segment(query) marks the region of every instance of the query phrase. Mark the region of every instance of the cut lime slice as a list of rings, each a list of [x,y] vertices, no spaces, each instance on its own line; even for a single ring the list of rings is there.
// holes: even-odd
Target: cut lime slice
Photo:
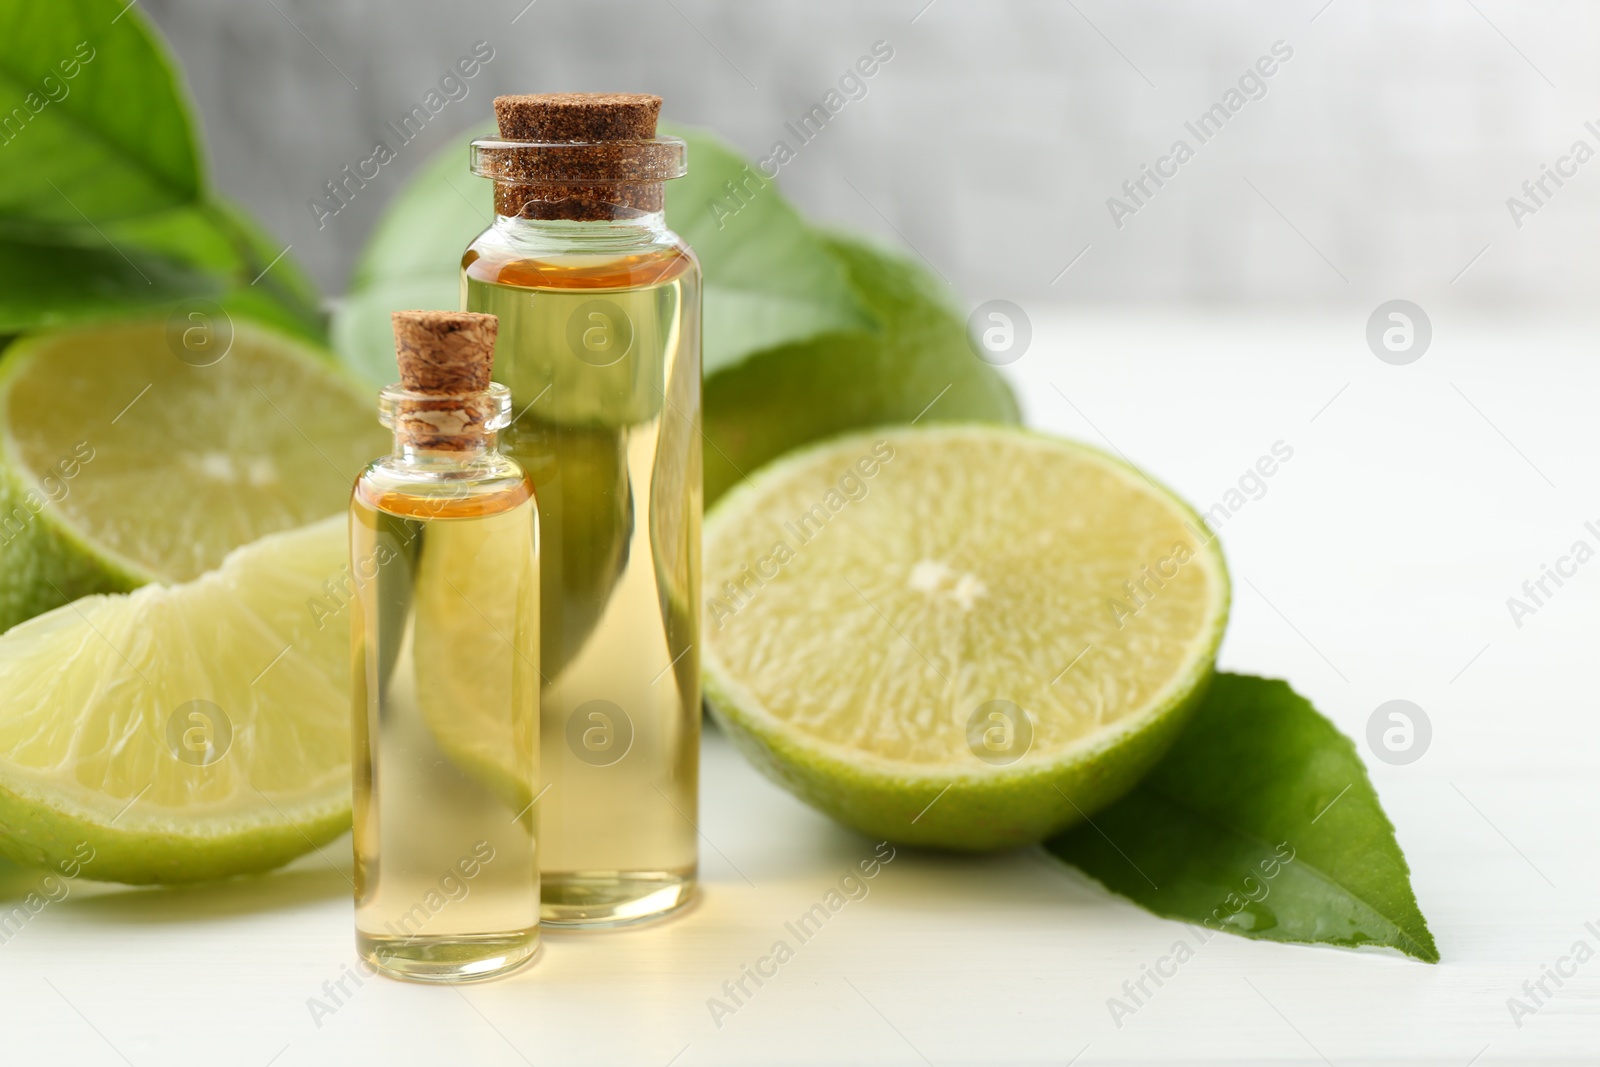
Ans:
[[[995,848],[1038,841],[1118,797],[1163,753],[1210,678],[1229,607],[1229,583],[1220,548],[1191,509],[1138,471],[1088,447],[1012,428],[958,426],[920,430],[892,428],[826,442],[780,459],[728,494],[708,515],[705,532],[705,678],[709,705],[738,744],[772,777],[830,815],[877,838],[965,849]]]
[[[7,350],[0,376],[0,629],[87,593],[124,591],[149,581],[187,581],[218,565],[228,551],[268,533],[293,528],[343,510],[354,475],[387,444],[370,402],[310,346],[242,322],[179,320],[180,330],[163,321],[107,325],[29,338]]]
[[[0,852],[22,862],[56,866],[77,860],[87,878],[135,883],[194,881],[270,869],[346,830],[350,806],[349,613],[346,520],[339,516],[296,531],[269,536],[228,556],[220,568],[182,586],[148,585],[129,594],[89,596],[18,625],[0,637]]]

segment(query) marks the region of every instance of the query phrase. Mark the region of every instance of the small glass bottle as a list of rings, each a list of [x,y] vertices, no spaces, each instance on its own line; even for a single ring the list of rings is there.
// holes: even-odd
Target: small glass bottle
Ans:
[[[661,99],[639,95],[564,94],[496,98],[500,139],[473,143],[472,170],[494,181],[495,222],[468,247],[462,261],[462,307],[500,317],[494,378],[510,386],[517,415],[506,436],[508,451],[531,475],[539,493],[542,555],[541,848],[543,922],[565,926],[606,926],[655,918],[692,900],[697,878],[700,524],[702,511],[700,269],[689,247],[664,224],[663,181],[685,173],[683,141],[654,135]]]
[[[380,393],[380,418],[394,433],[394,453],[372,462],[356,481],[351,502],[351,570],[354,580],[353,802],[356,924],[359,953],[378,970],[393,977],[424,981],[468,981],[501,975],[532,959],[539,947],[539,881],[537,857],[538,548],[534,486],[519,466],[497,450],[497,432],[510,422],[510,392],[489,380],[496,326],[493,316],[445,312],[400,312],[393,315],[401,380]]]

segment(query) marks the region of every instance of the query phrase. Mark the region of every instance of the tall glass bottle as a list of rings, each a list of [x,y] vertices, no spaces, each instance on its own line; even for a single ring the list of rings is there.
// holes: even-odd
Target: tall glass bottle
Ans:
[[[511,388],[515,415],[505,445],[538,487],[542,557],[540,849],[544,921],[561,926],[612,925],[662,916],[692,899],[697,876],[701,470],[700,272],[693,253],[664,223],[662,181],[684,174],[684,143],[654,136],[659,97],[569,94],[497,98],[501,140],[473,144],[473,172],[494,180],[496,221],[467,248],[462,261],[463,307],[500,317],[494,377]]]
[[[497,433],[510,421],[511,399],[507,387],[489,383],[495,320],[456,312],[401,312],[394,315],[402,382],[381,393],[380,417],[395,432],[394,454],[375,461],[358,477],[351,500],[354,671],[353,730],[355,888],[358,951],[375,969],[395,977],[427,981],[461,981],[495,977],[531,959],[539,945],[539,892],[536,832],[538,665],[538,548],[533,484],[519,467],[497,451]]]

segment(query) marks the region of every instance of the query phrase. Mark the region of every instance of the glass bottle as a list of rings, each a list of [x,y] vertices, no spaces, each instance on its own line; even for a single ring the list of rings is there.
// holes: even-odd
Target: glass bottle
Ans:
[[[506,434],[507,449],[532,477],[539,493],[542,558],[540,815],[543,922],[566,926],[611,926],[665,915],[693,898],[697,875],[701,469],[700,270],[691,250],[664,222],[662,181],[684,174],[685,146],[678,140],[653,136],[659,97],[568,95],[496,99],[502,139],[474,143],[472,171],[495,181],[495,222],[468,247],[462,259],[463,307],[500,317],[494,377],[511,388],[516,415]]]
[[[351,570],[354,580],[353,804],[357,943],[361,956],[383,974],[420,981],[465,981],[499,976],[532,959],[539,946],[537,827],[538,555],[535,499],[531,480],[496,444],[511,412],[510,390],[488,380],[494,333],[493,317],[449,312],[401,312],[394,315],[403,381],[380,393],[380,419],[394,431],[394,453],[371,463],[356,481],[351,500]]]

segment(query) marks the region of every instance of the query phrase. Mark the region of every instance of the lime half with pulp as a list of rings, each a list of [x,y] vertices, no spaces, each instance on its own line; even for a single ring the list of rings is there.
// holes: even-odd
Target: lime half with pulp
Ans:
[[[0,364],[0,629],[87,593],[124,591],[150,581],[185,582],[218,565],[228,552],[267,533],[295,528],[344,509],[353,477],[370,458],[388,449],[370,400],[306,344],[243,322],[175,328],[158,320],[112,324],[30,337],[9,348]]]
[[[821,810],[875,838],[963,849],[988,849],[1036,842],[1093,813],[1123,793],[1162,755],[1210,679],[1229,608],[1229,582],[1220,547],[1188,505],[1129,465],[1080,444],[1004,427],[959,425],[918,430],[888,427],[791,452],[724,496],[705,521],[705,672],[707,702],[741,749],[766,773]]]

